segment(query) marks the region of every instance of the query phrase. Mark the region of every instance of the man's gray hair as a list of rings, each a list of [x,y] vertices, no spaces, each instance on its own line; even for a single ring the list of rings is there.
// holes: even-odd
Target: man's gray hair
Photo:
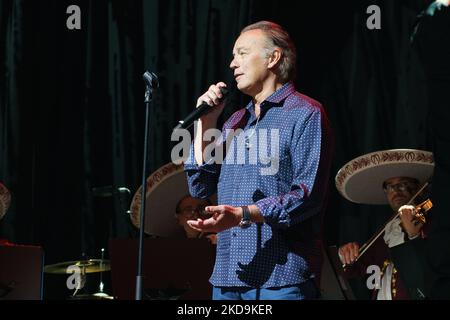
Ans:
[[[288,33],[279,25],[273,22],[267,21],[259,21],[242,29],[241,34],[247,31],[259,29],[265,33],[269,41],[268,43],[269,47],[267,49],[271,51],[276,47],[279,47],[282,51],[282,55],[278,67],[278,75],[282,83],[294,80],[296,75],[296,49],[294,44]]]

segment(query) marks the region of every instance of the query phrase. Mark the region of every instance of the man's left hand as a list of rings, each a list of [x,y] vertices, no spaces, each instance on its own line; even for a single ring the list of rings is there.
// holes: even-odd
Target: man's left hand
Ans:
[[[206,219],[188,220],[187,222],[193,229],[204,232],[219,232],[233,227],[238,226],[242,218],[242,208],[225,205],[221,205],[217,206],[207,206],[204,211],[211,213],[212,215],[211,217]]]
[[[403,205],[405,206],[401,206],[398,210],[402,223],[402,227],[407,233],[410,239],[418,235],[423,225],[422,223],[415,219],[415,207],[410,205]]]

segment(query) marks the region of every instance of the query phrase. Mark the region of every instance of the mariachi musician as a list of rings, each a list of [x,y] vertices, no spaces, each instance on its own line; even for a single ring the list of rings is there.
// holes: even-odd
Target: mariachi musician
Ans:
[[[426,297],[425,262],[424,245],[429,223],[429,210],[432,205],[431,200],[425,201],[421,200],[421,207],[413,199],[419,199],[432,176],[434,165],[432,153],[426,151],[406,149],[399,149],[375,152],[356,158],[345,165],[338,173],[336,177],[336,186],[341,195],[351,202],[365,204],[389,204],[393,212],[393,216],[383,225],[378,234],[361,246],[356,242],[351,242],[343,245],[338,249],[339,257],[344,266],[345,274],[350,277],[368,275],[368,266],[378,266],[381,273],[373,293],[373,299],[382,300],[422,299]]]

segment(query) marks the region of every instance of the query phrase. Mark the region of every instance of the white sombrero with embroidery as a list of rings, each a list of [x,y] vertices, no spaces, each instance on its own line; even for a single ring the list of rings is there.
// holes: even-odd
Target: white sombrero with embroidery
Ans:
[[[0,184],[0,221],[6,213],[10,205],[11,197],[11,196],[7,188],[1,183]]]
[[[176,206],[179,200],[189,193],[186,175],[183,164],[168,163],[154,172],[147,178],[146,195],[145,220],[145,225],[144,229],[145,233],[153,236],[164,237],[174,237],[184,235],[183,231],[177,223],[175,218]],[[130,215],[131,221],[136,228],[140,228],[140,216],[142,187],[139,187],[133,197],[130,209]],[[216,203],[216,196],[212,196],[211,202]]]
[[[181,232],[174,217],[177,202],[185,195],[189,193],[187,182],[184,171],[183,165],[176,165],[172,163],[168,163],[151,174],[147,179],[145,218],[145,225],[144,230],[148,235],[163,237],[171,237],[176,235]],[[130,211],[131,220],[135,227],[140,228],[140,210],[142,201],[141,196],[142,187],[139,187],[132,200]]]
[[[338,172],[335,178],[336,187],[342,196],[352,202],[364,204],[387,204],[388,202],[383,190],[383,182],[394,177],[408,177],[417,179],[422,184],[431,179],[433,174],[434,166],[433,154],[431,152],[412,149],[393,149],[370,153],[356,158],[344,165]]]

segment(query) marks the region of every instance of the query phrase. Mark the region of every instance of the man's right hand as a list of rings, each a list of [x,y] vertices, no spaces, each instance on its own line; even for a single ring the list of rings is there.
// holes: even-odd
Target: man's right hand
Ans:
[[[226,87],[226,84],[223,82],[219,82],[214,85],[214,84],[209,87],[208,91],[199,97],[197,101],[197,108],[204,102],[211,106],[211,110],[201,117],[200,120],[204,123],[215,123],[219,117],[223,110],[224,106],[224,101],[220,100],[223,96],[220,90],[220,88]]]
[[[339,256],[341,260],[341,262],[347,265],[348,265],[354,262],[355,258],[358,256],[360,247],[358,243],[354,242],[352,242],[344,245],[339,248]]]

